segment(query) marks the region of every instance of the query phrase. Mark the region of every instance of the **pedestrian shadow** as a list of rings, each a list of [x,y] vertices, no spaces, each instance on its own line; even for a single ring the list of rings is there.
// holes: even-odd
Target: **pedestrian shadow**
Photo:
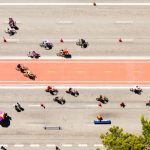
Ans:
[[[10,125],[10,121],[12,120],[10,116],[8,116],[5,112],[4,117],[4,119],[0,121],[0,125],[5,128],[8,128]]]

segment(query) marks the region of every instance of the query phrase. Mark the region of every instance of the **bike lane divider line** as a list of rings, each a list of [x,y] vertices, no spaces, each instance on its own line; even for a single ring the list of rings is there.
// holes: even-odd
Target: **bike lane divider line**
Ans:
[[[88,147],[88,145],[86,144],[78,144],[78,147]]]
[[[30,147],[40,147],[40,145],[38,144],[30,144]]]
[[[142,71],[138,70],[135,70],[132,72],[136,73],[140,73]]]
[[[55,73],[57,71],[55,70],[49,70],[48,73]]]
[[[112,73],[112,71],[110,70],[106,71],[103,72],[105,73]]]
[[[66,147],[72,147],[74,145],[70,144],[64,144],[61,146]]]
[[[24,145],[22,144],[14,144],[14,147],[24,147]]]
[[[82,70],[77,70],[76,73],[84,73],[86,71]]]

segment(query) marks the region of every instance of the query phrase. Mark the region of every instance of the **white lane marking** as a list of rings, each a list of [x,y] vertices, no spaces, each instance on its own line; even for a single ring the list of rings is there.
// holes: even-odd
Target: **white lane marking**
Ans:
[[[16,43],[20,41],[19,39],[6,39],[6,41],[12,43]]]
[[[133,42],[135,40],[133,39],[122,39],[123,42]]]
[[[130,85],[125,86],[127,85],[119,85],[121,86],[117,85],[112,86],[110,85],[103,85],[105,86],[96,85],[98,86],[94,85],[86,85],[88,86],[80,85],[81,86],[75,85],[67,85],[69,86],[56,85],[56,86],[54,85],[55,88],[60,89],[67,89],[71,86],[72,88],[81,89],[86,89],[84,90],[89,89],[93,90],[98,89],[127,89],[132,88],[135,86],[133,85],[128,86]],[[0,85],[0,89],[15,89],[19,90],[20,88],[20,90],[25,89],[32,90],[30,89],[35,90],[36,90],[40,89],[45,90],[47,86],[48,85]],[[146,85],[148,86],[142,86],[144,85],[140,86],[143,89],[150,89],[150,86]],[[33,105],[29,106],[27,107],[33,107],[31,106]],[[39,104],[38,106],[40,106]],[[93,106],[94,108],[94,105]]]
[[[24,147],[24,145],[22,144],[15,144],[14,147]]]
[[[50,147],[55,147],[57,145],[53,144],[48,144],[45,146]]]
[[[103,147],[105,145],[101,144],[95,144],[92,146],[97,147]]]
[[[113,61],[113,63],[125,63],[132,62],[133,64],[133,61],[137,63],[147,63],[147,61],[150,61],[150,57],[149,56],[143,57],[134,56],[124,57],[123,56],[117,57],[116,56],[106,57],[104,56],[103,58],[102,56],[100,57],[92,56],[94,57],[80,57],[76,56],[71,59],[67,59],[59,57],[51,56],[53,57],[48,57],[44,56],[38,60],[33,60],[30,58],[26,56],[0,56],[0,63],[10,63],[15,62],[13,63],[18,63],[18,60],[23,61],[25,61],[27,63],[40,63],[38,62],[47,63],[49,62],[54,63],[59,63],[60,60],[62,64],[63,63],[71,63],[69,62],[74,63],[110,63],[110,61]],[[26,61],[29,60],[31,61]],[[87,61],[84,61],[85,60]]]
[[[120,20],[116,21],[115,22],[115,23],[120,24],[131,24],[135,22],[131,20],[125,20],[127,21],[123,20],[118,21]]]
[[[74,22],[70,21],[59,21],[56,23],[61,24],[72,24]]]
[[[78,144],[78,147],[87,147],[89,145],[85,144]]]
[[[141,84],[150,83],[150,81],[139,81],[141,80],[136,81],[130,80],[132,81],[121,81],[123,80],[117,81],[102,81],[104,80],[100,81],[90,81],[92,80],[88,81],[64,81],[66,80],[62,81],[51,81],[47,80],[49,81],[0,81],[1,84],[5,84],[5,83],[9,84],[10,82],[10,84],[17,83],[32,84],[30,83],[35,84],[56,84],[61,83],[59,84],[63,83],[67,83],[71,84],[80,83],[78,84],[87,83],[94,84],[101,83],[114,84],[118,84],[116,83],[120,84],[125,83],[132,84],[136,84],[140,83]]]
[[[63,39],[64,42],[76,42],[78,40],[76,39]]]
[[[93,3],[0,3],[0,6],[93,6]],[[150,3],[96,3],[97,6],[150,6]]]
[[[6,144],[0,144],[0,148],[1,146],[8,147],[8,145]]]
[[[72,147],[74,145],[70,144],[64,144],[61,146],[66,147]]]
[[[37,144],[30,144],[30,147],[39,147],[41,145]]]
[[[28,107],[40,107],[40,105],[28,105]]]
[[[89,63],[87,62],[85,62],[81,60],[84,60],[90,61],[92,60],[94,63],[100,60],[100,62],[105,61],[105,64],[107,60],[109,61],[113,60],[114,62],[117,61],[118,63],[125,61],[131,61],[136,60],[134,61],[141,60],[150,60],[150,57],[148,56],[141,57],[139,56],[117,56],[119,57],[115,56],[90,56],[92,57],[87,56],[83,57],[79,56],[75,56],[71,59],[67,59],[55,56],[49,57],[51,56],[41,56],[43,57],[39,58],[39,62],[38,60],[36,61],[31,60],[32,59],[26,56],[0,56],[0,61],[5,63],[8,62],[6,63],[11,63],[10,61],[17,62],[15,63],[19,62],[16,60],[24,61],[29,60],[31,61],[27,61],[27,63],[33,62],[34,63],[39,63],[40,60],[42,60],[42,63],[46,63],[50,61],[53,63],[56,63],[57,61],[61,61],[63,62],[60,63],[67,63],[69,60],[69,64],[71,60],[72,62],[78,60],[79,63],[81,61],[83,62],[80,63]],[[9,61],[6,61],[7,58]],[[64,61],[61,60],[66,60],[68,61]],[[117,60],[121,60],[121,61],[118,62],[119,61]],[[90,62],[90,64],[91,63],[93,62]],[[54,61],[51,61],[52,60]]]
[[[90,104],[92,105],[85,105],[88,107],[98,107],[98,105]]]

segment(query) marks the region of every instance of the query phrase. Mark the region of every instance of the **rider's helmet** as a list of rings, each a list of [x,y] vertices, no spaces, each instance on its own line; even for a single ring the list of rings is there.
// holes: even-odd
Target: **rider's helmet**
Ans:
[[[73,91],[72,90],[72,88],[69,88],[69,92]]]
[[[56,150],[60,150],[61,149],[57,146],[56,145]]]
[[[63,52],[65,55],[69,53],[69,51],[66,47],[64,50],[63,48]]]
[[[19,64],[18,63],[17,68],[21,68],[21,64]]]
[[[84,44],[85,42],[85,40],[83,39],[81,39],[81,43]]]
[[[52,87],[50,86],[46,87],[49,89],[52,89]]]

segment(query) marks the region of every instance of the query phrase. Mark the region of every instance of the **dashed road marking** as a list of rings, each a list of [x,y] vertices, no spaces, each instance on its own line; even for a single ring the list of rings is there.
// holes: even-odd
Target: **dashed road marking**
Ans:
[[[115,23],[120,24],[130,24],[135,23],[131,20],[125,20],[127,21],[123,20],[117,20],[119,21],[115,21]]]
[[[92,146],[97,147],[103,147],[105,145],[101,144],[95,144]]]
[[[88,107],[98,107],[98,105],[93,105],[95,104],[91,105],[93,104],[89,105],[85,105]]]
[[[135,70],[132,72],[137,73],[142,72],[139,70]]]
[[[47,144],[46,147],[55,147],[57,145],[53,144]]]
[[[61,146],[66,147],[72,147],[74,145],[70,144],[64,144]]]
[[[83,70],[78,70],[75,72],[80,73],[86,72]]]
[[[37,144],[30,144],[30,147],[39,147],[41,145]]]
[[[40,107],[42,105],[28,105],[28,107]]]
[[[7,39],[5,40],[9,43],[16,43],[20,41],[19,39]]]
[[[103,71],[106,73],[112,73],[111,69],[109,72],[109,70],[107,71]]]
[[[21,24],[21,21],[15,21],[17,24]],[[2,23],[7,24],[9,23],[9,21],[5,21]]]
[[[85,144],[78,144],[78,147],[87,147],[89,145]]]
[[[53,70],[49,70],[48,73],[55,73],[57,71]]]
[[[22,144],[15,144],[14,147],[24,147],[24,145]]]
[[[74,22],[70,21],[59,21],[56,23],[61,24],[72,24]]]
[[[1,146],[8,147],[8,145],[6,144],[0,144],[0,148]]]

